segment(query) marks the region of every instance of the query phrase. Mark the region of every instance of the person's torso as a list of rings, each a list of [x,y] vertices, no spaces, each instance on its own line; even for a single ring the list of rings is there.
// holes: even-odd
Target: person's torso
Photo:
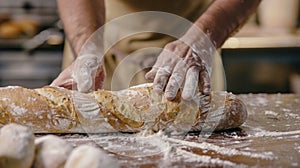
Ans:
[[[106,12],[106,17],[108,21],[115,18],[131,13],[145,11],[158,11],[170,13],[183,17],[190,20],[190,21],[194,21],[203,11],[210,2],[212,0],[105,0]]]
[[[150,47],[163,47],[168,42],[177,38],[177,33],[179,36],[181,30],[179,30],[183,23],[189,22],[192,23],[200,16],[211,1],[212,0],[105,0],[106,12],[106,19],[107,23],[112,23],[108,31],[106,29],[106,36],[108,43],[118,42],[118,48],[127,54],[141,48]],[[142,14],[136,12],[146,12]],[[147,12],[151,11],[153,12],[148,14]]]

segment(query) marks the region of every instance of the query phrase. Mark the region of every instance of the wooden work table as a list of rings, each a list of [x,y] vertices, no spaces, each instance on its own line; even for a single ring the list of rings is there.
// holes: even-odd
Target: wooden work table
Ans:
[[[105,150],[113,157],[117,158],[122,167],[300,167],[300,95],[290,94],[244,94],[238,96],[243,100],[247,107],[248,113],[248,119],[240,128],[211,134],[201,133],[189,133],[184,136],[168,136],[160,133],[153,135],[144,136],[133,134],[123,134],[118,133],[111,134],[87,135],[60,135],[76,146],[77,145],[89,143],[99,147]]]

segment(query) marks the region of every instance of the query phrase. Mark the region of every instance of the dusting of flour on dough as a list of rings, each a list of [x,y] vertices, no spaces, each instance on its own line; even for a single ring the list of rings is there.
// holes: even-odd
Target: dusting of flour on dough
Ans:
[[[143,83],[145,84],[141,84],[130,87],[131,88],[138,88],[151,87],[153,86],[153,83]]]
[[[18,106],[15,104],[11,104],[12,109],[13,111],[12,112],[18,115],[25,115],[23,114],[27,113],[27,109],[24,108],[20,106]]]

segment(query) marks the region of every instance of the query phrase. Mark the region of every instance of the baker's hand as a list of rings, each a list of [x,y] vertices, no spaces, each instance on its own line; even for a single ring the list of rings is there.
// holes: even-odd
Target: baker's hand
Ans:
[[[103,86],[103,82],[106,74],[103,65],[99,59],[100,58],[95,55],[90,54],[86,55],[82,55],[77,58],[72,64],[59,74],[59,76],[52,82],[51,86],[57,86],[64,87],[68,89],[77,90],[81,92],[87,92],[92,90],[96,90],[102,87]]]
[[[147,80],[154,80],[154,91],[161,92],[165,91],[165,97],[170,100],[173,100],[176,96],[179,90],[179,89],[183,89],[182,94],[182,98],[186,100],[191,100],[195,95],[198,91],[204,94],[209,94],[211,90],[210,82],[211,64],[212,47],[214,48],[208,39],[200,36],[200,34],[197,35],[193,33],[187,33],[180,39],[170,43],[166,45],[164,49],[158,57],[158,58],[152,69],[146,75]]]

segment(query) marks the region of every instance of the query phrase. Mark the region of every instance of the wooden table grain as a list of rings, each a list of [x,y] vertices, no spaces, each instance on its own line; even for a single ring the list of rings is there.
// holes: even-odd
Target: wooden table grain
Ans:
[[[83,144],[91,144],[104,150],[112,157],[116,158],[122,167],[300,167],[300,95],[290,94],[245,94],[238,97],[247,105],[248,115],[248,120],[240,127],[235,129],[209,134],[201,132],[188,133],[183,136],[171,136],[161,133],[145,136],[134,134],[117,133],[92,135],[86,134],[72,134],[60,135],[75,146]]]

